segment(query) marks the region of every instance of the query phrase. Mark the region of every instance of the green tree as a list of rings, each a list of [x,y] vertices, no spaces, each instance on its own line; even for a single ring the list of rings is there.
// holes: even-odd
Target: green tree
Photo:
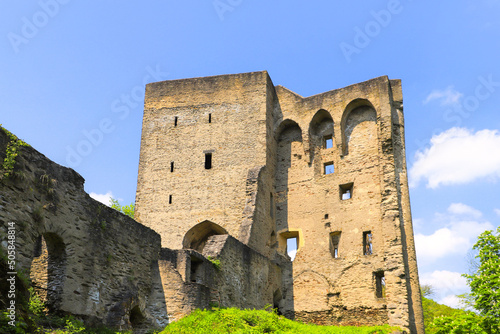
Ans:
[[[479,252],[476,257],[479,261],[476,272],[471,274],[464,274],[471,289],[470,297],[473,301],[474,308],[479,311],[482,316],[484,316],[491,326],[493,333],[500,332],[500,227],[498,227],[495,234],[493,231],[486,231],[481,234],[473,248]]]
[[[118,211],[123,213],[128,216],[132,218],[134,218],[135,208],[135,204],[133,203],[127,206],[121,206],[118,200],[114,199],[115,198],[110,198],[110,207]]]

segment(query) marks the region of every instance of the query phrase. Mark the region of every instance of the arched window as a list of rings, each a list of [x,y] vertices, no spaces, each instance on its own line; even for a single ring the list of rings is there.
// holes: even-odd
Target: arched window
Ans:
[[[185,235],[183,241],[183,249],[193,249],[201,253],[207,242],[209,237],[215,235],[219,235],[228,234],[228,232],[222,227],[212,222],[208,221],[203,222],[198,224],[191,228]]]
[[[54,311],[59,309],[62,302],[63,290],[66,274],[67,257],[65,244],[60,236],[54,233],[45,233],[36,239],[30,274],[33,284],[43,301],[45,301],[49,311]]]
[[[377,114],[372,104],[368,100],[362,99],[357,99],[348,104],[343,116],[342,123],[343,154],[348,155],[353,151],[351,145],[364,151],[363,153],[369,153],[366,151],[375,148],[378,142],[377,137]]]

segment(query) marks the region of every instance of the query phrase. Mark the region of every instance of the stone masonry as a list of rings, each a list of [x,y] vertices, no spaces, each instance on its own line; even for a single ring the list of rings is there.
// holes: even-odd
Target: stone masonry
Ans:
[[[163,247],[189,249],[205,254],[216,236],[229,235],[279,266],[276,272],[270,275],[268,285],[277,287],[273,293],[262,297],[270,301],[289,317],[322,324],[390,324],[409,329],[411,333],[423,333],[423,322],[406,172],[401,81],[381,77],[343,88],[304,98],[281,86],[274,86],[266,71],[240,74],[157,82],[146,85],[146,92],[136,204],[136,219],[161,234]],[[297,239],[298,249],[294,261],[287,265],[287,239]],[[226,294],[227,306],[236,304]],[[254,307],[249,303],[240,307]],[[249,297],[241,292],[240,298]]]
[[[21,146],[11,175],[0,179],[0,236],[3,254],[7,248],[7,225],[13,222],[16,226],[17,271],[29,277],[51,312],[76,315],[90,325],[102,325],[142,333],[153,327],[160,328],[190,313],[193,309],[214,306],[263,309],[268,303],[288,318],[326,325],[366,325],[387,324],[400,326],[410,333],[424,333],[406,170],[401,82],[383,77],[305,98],[272,83],[266,71],[240,74],[167,81],[147,84],[146,91],[136,202],[136,221],[90,198],[83,188],[84,180],[78,173],[53,162],[31,147]],[[6,158],[13,139],[4,129],[0,129],[0,162]],[[292,262],[287,244],[294,238],[298,249]],[[1,291],[0,305],[4,305],[5,292]]]

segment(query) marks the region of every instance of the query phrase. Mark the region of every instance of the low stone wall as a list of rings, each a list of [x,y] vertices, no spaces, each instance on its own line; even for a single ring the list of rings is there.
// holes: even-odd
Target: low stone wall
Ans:
[[[56,164],[29,146],[20,146],[12,174],[0,180],[0,238],[3,248],[7,248],[7,227],[10,222],[15,223],[16,257],[17,271],[32,277],[46,300],[49,310],[73,314],[82,318],[87,324],[108,326],[120,329],[139,328],[154,325],[164,327],[168,322],[157,260],[161,245],[160,237],[157,233],[126,216],[92,199],[84,190],[84,179],[73,170]],[[0,161],[4,161],[7,147],[13,140],[5,130],[0,128]]]

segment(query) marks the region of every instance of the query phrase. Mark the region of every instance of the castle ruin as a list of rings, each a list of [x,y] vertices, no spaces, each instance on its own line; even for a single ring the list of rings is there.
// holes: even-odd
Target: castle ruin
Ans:
[[[18,247],[23,250],[20,265],[33,272],[46,270],[37,277],[57,292],[48,299],[53,308],[81,316],[89,321],[122,328],[144,328],[146,324],[162,326],[187,314],[195,308],[205,308],[214,304],[244,308],[261,308],[270,303],[287,317],[324,325],[366,325],[387,324],[400,326],[412,333],[424,333],[422,311],[410,208],[405,155],[403,110],[401,82],[383,77],[305,98],[281,86],[274,86],[266,71],[149,83],[146,90],[136,202],[136,219],[141,225],[93,201],[83,192],[83,179],[75,172],[36,156],[41,154],[30,148],[23,148],[18,168],[25,171],[24,179],[33,183],[28,206],[20,204],[27,188],[14,179],[1,184],[2,205],[8,209],[0,218],[2,222],[25,221]],[[80,252],[103,242],[111,244],[89,258],[78,256]],[[293,262],[288,255],[287,242],[295,238],[297,249]],[[41,178],[45,174],[52,183],[53,194],[49,196]],[[39,264],[43,247],[48,269]],[[36,214],[32,211],[45,203],[53,203]],[[4,151],[8,140],[4,138],[0,143]]]

